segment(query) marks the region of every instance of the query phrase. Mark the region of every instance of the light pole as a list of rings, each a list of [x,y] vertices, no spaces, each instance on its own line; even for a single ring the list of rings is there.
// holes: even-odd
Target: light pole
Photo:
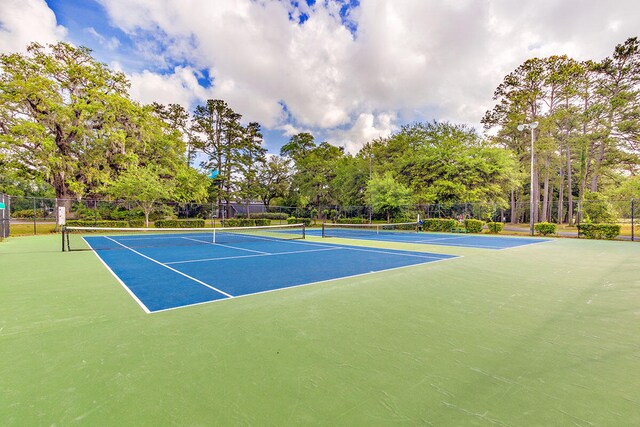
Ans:
[[[372,197],[370,193],[369,200],[369,224],[373,223],[372,222]],[[371,180],[372,176],[372,154],[370,151],[369,156],[369,181]]]
[[[530,233],[533,237],[534,233],[534,211],[536,208],[534,201],[534,180],[533,182],[534,174],[534,129],[538,127],[539,122],[534,122],[526,124],[520,124],[516,127],[520,132],[526,129],[530,129],[531,133],[531,149],[530,172]]]

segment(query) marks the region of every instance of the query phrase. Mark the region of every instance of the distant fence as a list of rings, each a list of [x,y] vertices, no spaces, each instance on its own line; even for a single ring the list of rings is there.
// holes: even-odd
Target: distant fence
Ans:
[[[222,222],[227,218],[246,217],[268,217],[275,223],[285,223],[287,217],[312,218],[320,221],[352,220],[362,222],[387,220],[385,214],[375,212],[368,206],[344,206],[330,205],[315,207],[266,206],[260,203],[199,204],[191,203],[161,202],[153,204],[150,221],[167,218],[189,219],[200,218]],[[85,199],[73,200],[15,196],[4,196],[6,208],[3,217],[3,231],[8,235],[9,216],[14,224],[19,224],[23,227],[31,227],[34,234],[47,230],[56,230],[57,206],[67,206],[67,219],[81,219],[88,221],[113,220],[138,222],[145,216],[136,202],[119,200],[113,201]],[[534,221],[573,225],[588,221],[620,224],[627,239],[638,240],[638,218],[640,211],[636,200],[581,201],[538,203],[533,213]],[[529,200],[512,204],[482,203],[446,203],[407,205],[396,209],[391,216],[395,222],[413,221],[419,218],[441,218],[474,219],[505,223],[505,227],[526,231],[525,224],[529,224],[531,217]],[[577,236],[577,229],[570,227],[564,234]]]
[[[10,233],[10,197],[4,194],[0,194],[0,240],[9,237]]]

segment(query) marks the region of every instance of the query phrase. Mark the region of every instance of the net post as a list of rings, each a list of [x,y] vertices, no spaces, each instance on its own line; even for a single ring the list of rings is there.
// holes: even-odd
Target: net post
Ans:
[[[213,228],[212,241],[212,243],[216,244],[216,228]]]
[[[322,232],[321,234],[324,239],[326,237],[325,232],[325,223],[323,220],[322,227]]]
[[[63,225],[61,228],[62,246],[62,252],[65,252],[65,241],[66,227]]]
[[[305,239],[306,237],[306,226],[304,222],[302,224],[302,239]]]

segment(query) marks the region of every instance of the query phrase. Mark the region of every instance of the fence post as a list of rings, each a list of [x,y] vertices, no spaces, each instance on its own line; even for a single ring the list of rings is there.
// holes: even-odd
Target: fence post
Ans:
[[[33,197],[33,214],[34,212],[33,221],[33,234],[35,235],[37,234],[36,221],[37,213],[36,215],[37,205],[36,207],[37,201],[35,197]]]
[[[9,196],[0,193],[0,202],[4,204],[3,208],[0,211],[0,242],[5,238],[9,237],[10,231],[10,215],[9,217],[10,210],[10,200]]]
[[[57,233],[59,230],[58,226],[59,220],[59,211],[58,200],[56,197],[55,202],[55,209],[54,213],[55,217],[55,224],[54,231]]]
[[[9,237],[10,236],[11,214],[11,198],[9,195],[5,195],[6,204],[5,208],[6,228],[5,237]]]
[[[577,206],[576,221],[577,225],[577,229],[578,229],[577,233],[577,237],[580,238],[580,231],[581,211],[581,201],[579,200],[578,199]]]
[[[634,236],[634,211],[635,201],[633,198],[631,201],[631,240],[634,241],[635,241]]]

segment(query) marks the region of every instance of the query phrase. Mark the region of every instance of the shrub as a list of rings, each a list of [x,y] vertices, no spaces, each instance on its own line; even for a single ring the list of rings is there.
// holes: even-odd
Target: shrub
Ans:
[[[311,225],[311,218],[304,218],[290,217],[288,218],[287,219],[287,223],[290,224],[295,224],[304,223],[306,227]]]
[[[538,223],[534,224],[534,230],[543,236],[547,236],[556,233],[556,224],[547,222],[540,222],[542,223]]]
[[[79,220],[67,220],[66,223],[67,226],[92,227],[108,227],[112,228],[119,227],[128,227],[129,225],[126,221],[104,220],[95,220],[81,219]]]
[[[604,195],[596,192],[585,192],[584,199],[582,205],[584,218],[590,222],[597,223],[606,223],[614,220],[615,214],[612,205],[609,203]]]
[[[240,227],[261,226],[270,225],[271,221],[270,219],[256,218],[257,219],[251,218],[233,218],[225,220],[225,225],[231,227]]]
[[[32,209],[26,209],[24,210],[17,210],[11,213],[11,217],[13,218],[32,219],[34,218],[34,210]],[[46,215],[44,211],[40,209],[39,209],[35,211],[36,218],[44,218]]]
[[[490,233],[500,233],[504,228],[504,224],[501,222],[487,222],[487,226],[489,230]]]
[[[610,240],[611,239],[613,239],[619,235],[621,230],[621,226],[617,224],[599,224],[599,227],[602,233],[602,238]]]
[[[287,219],[288,215],[287,213],[277,212],[261,212],[263,213],[259,213],[251,214],[251,217],[257,219],[283,220]]]
[[[342,224],[364,224],[369,222],[363,218],[357,217],[353,217],[355,218],[338,218],[337,223]]]
[[[205,223],[204,219],[185,219],[181,220],[177,219],[169,219],[167,220],[158,220],[154,223],[156,228],[205,228]]]
[[[613,239],[620,234],[621,226],[617,224],[600,224],[584,223],[578,225],[578,230],[579,236],[583,236],[589,239]]]
[[[145,220],[143,219],[132,219],[128,221],[129,227],[136,228],[143,228],[145,225]]]
[[[470,233],[481,233],[483,228],[484,222],[480,220],[470,219],[465,219],[464,222],[465,229]]]
[[[424,231],[444,232],[444,231],[448,232],[459,223],[454,219],[427,218],[429,219],[423,219],[423,223],[422,227]]]

